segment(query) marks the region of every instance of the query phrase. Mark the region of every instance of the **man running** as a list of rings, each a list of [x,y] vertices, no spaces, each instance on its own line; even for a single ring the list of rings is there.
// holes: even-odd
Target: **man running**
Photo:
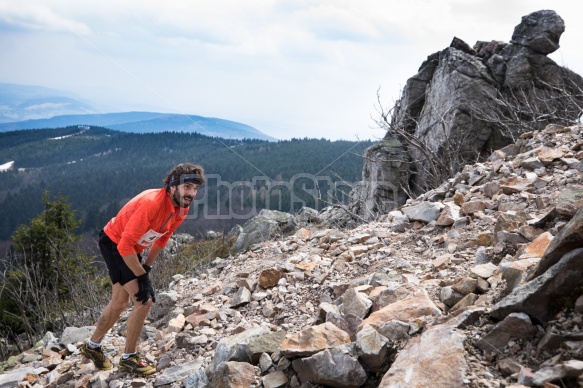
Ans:
[[[101,343],[105,335],[129,305],[131,299],[133,303],[133,310],[126,324],[127,333],[124,353],[120,357],[118,370],[126,371],[138,376],[149,376],[157,371],[137,351],[137,345],[145,320],[155,298],[155,292],[149,277],[149,273],[159,253],[163,250],[173,233],[187,217],[189,206],[196,196],[198,188],[206,181],[203,167],[188,163],[184,163],[174,167],[164,180],[164,187],[160,189],[149,189],[137,195],[124,206],[115,217],[111,219],[100,233],[99,247],[108,269],[112,284],[112,297],[98,319],[94,333],[80,349],[80,353],[92,361],[97,369],[107,370],[112,368],[112,363],[105,356],[101,348]],[[149,253],[143,263],[141,253],[149,247]]]

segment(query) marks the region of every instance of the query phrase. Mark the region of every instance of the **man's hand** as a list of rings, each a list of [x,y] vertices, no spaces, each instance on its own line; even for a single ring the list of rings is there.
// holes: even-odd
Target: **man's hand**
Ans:
[[[153,267],[146,264],[142,264],[142,267],[146,272],[147,273],[149,274],[152,268]]]
[[[142,302],[142,304],[146,304],[148,300],[151,296],[153,302],[155,302],[155,292],[152,284],[149,278],[149,273],[144,274],[137,277],[139,291],[134,294],[137,302]]]

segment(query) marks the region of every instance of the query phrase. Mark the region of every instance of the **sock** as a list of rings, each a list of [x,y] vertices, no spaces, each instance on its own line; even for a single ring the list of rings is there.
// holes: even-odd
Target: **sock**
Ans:
[[[136,354],[136,352],[132,352],[134,353],[123,353],[122,358],[123,359],[125,359],[123,360],[127,359],[132,356]]]
[[[88,346],[93,349],[96,349],[101,347],[101,343],[99,343],[93,342],[90,338],[88,341]]]

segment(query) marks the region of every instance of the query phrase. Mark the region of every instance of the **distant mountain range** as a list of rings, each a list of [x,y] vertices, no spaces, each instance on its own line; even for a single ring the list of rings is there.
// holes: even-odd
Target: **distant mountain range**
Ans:
[[[176,132],[198,133],[208,136],[230,139],[256,139],[274,141],[276,139],[265,134],[250,126],[241,123],[215,118],[210,118],[192,115],[171,114],[150,112],[123,112],[119,113],[73,115],[56,116],[51,118],[30,120],[0,124],[0,132],[28,129],[61,128],[73,125],[80,125],[99,126],[124,132],[143,133]]]
[[[208,136],[219,137],[227,139],[258,139],[271,141],[278,140],[248,125],[228,120],[191,115],[148,112],[97,113],[91,105],[78,99],[71,93],[43,87],[0,83],[0,132],[28,129],[59,128],[75,125],[83,125],[98,126],[125,132],[140,133],[181,132],[191,133],[195,132]]]
[[[84,101],[73,93],[39,86],[0,83],[0,123],[11,122],[52,117],[57,115],[97,113],[97,110],[89,103]]]

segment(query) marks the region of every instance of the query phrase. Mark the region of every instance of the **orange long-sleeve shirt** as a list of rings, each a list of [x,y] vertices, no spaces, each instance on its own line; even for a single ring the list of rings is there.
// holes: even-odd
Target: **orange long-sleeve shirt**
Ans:
[[[163,249],[175,230],[177,229],[187,216],[189,208],[182,208],[174,205],[165,189],[150,189],[139,194],[129,201],[108,224],[104,227],[104,231],[117,246],[120,255],[125,256],[135,253],[140,253],[147,249],[151,243],[145,243],[143,238],[150,230],[163,235],[153,242]]]

